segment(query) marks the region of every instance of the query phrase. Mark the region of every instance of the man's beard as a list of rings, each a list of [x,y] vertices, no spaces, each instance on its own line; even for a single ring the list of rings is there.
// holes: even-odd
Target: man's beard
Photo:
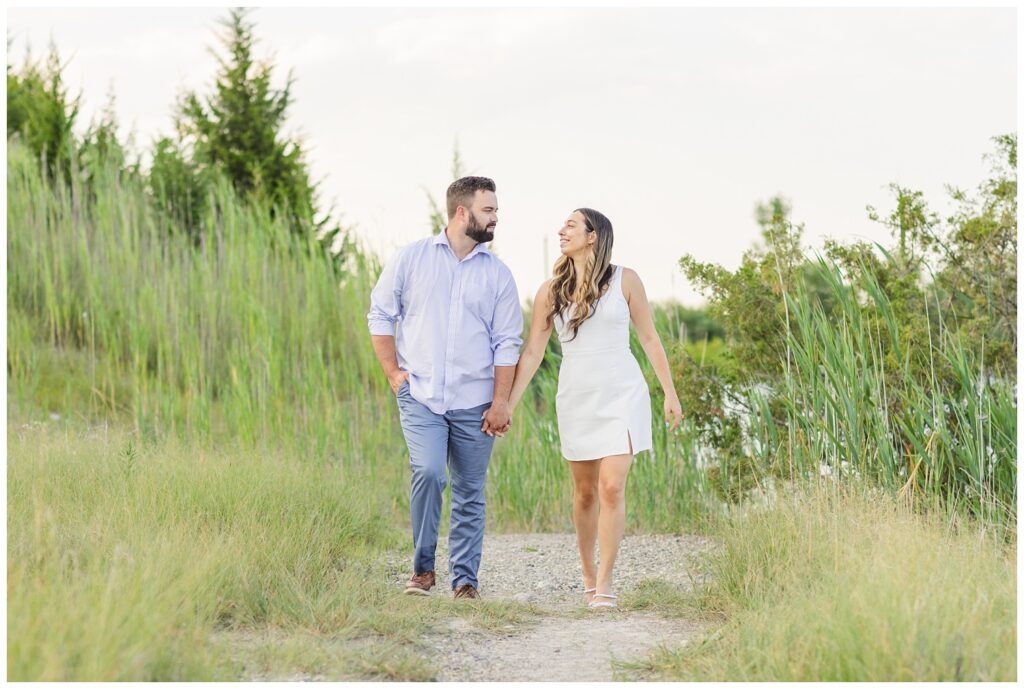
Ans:
[[[470,215],[470,222],[467,227],[466,231],[466,235],[478,243],[483,243],[492,241],[494,237],[494,230],[489,230],[480,224],[474,216]]]

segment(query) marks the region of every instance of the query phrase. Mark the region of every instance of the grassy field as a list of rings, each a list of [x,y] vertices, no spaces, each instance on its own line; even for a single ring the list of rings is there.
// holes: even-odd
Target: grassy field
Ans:
[[[352,678],[429,679],[431,668],[412,643],[429,622],[461,614],[482,627],[530,618],[530,608],[493,602],[457,607],[444,598],[428,602],[394,594],[381,554],[406,542],[406,533],[393,525],[388,510],[360,479],[336,464],[305,462],[273,451],[211,450],[171,440],[138,447],[133,431],[103,428],[69,431],[56,423],[12,423],[9,430],[8,499],[8,677],[18,681],[156,680],[165,681],[230,679],[246,676],[280,677],[303,673]]]
[[[460,607],[438,599],[425,606],[396,595],[382,554],[408,545],[408,468],[395,402],[372,354],[365,321],[369,293],[380,267],[374,258],[355,251],[341,273],[315,243],[299,240],[258,206],[240,204],[226,185],[209,206],[211,234],[200,244],[168,232],[137,179],[103,167],[51,185],[30,155],[15,142],[8,154],[8,675],[17,680],[175,680],[285,677],[431,679],[434,671],[415,643],[418,633],[441,618],[464,614],[479,626],[531,620],[531,608],[496,602]],[[1009,383],[980,387],[973,395],[936,397],[919,384],[902,386],[898,415],[877,404],[906,373],[898,359],[877,354],[895,346],[890,333],[862,324],[843,286],[836,284],[842,319],[838,326],[793,294],[790,395],[781,415],[751,396],[750,453],[755,484],[765,490],[779,473],[815,488],[785,496],[770,509],[744,511],[724,504],[702,465],[693,423],[670,435],[656,422],[654,453],[637,461],[627,486],[628,528],[634,532],[707,531],[723,544],[707,564],[713,581],[698,597],[684,597],[650,582],[628,605],[711,618],[721,629],[698,649],[667,649],[640,668],[656,677],[711,679],[1009,679],[1015,678],[1016,396]],[[488,481],[488,528],[492,531],[571,531],[571,481],[559,452],[553,410],[558,358],[554,350],[539,373],[509,435],[497,443]],[[941,337],[930,352],[967,391],[984,367],[952,338]],[[824,467],[845,484],[881,486],[885,491],[844,492],[816,481]],[[681,341],[678,324],[659,310],[658,328],[670,348]],[[891,432],[905,428],[911,446],[893,451]],[[658,419],[662,400],[656,390],[651,403]],[[650,379],[650,368],[636,343],[634,350]]]
[[[395,403],[371,350],[364,315],[379,264],[357,252],[340,282],[329,258],[313,243],[301,243],[260,208],[240,204],[225,187],[210,210],[216,234],[202,246],[167,233],[136,181],[107,167],[52,185],[25,149],[12,142],[8,160],[8,371],[9,677],[24,680],[117,679],[208,679],[295,674],[412,679],[430,678],[431,669],[409,641],[432,619],[458,614],[483,624],[529,617],[529,609],[492,602],[466,609],[439,600],[425,607],[393,595],[380,555],[407,541],[408,468]],[[538,406],[499,445],[489,472],[489,530],[571,530],[570,480],[550,425]],[[703,515],[695,496],[699,476],[688,469],[684,440],[661,433],[657,460],[640,468],[632,484],[634,530],[680,530]],[[537,386],[553,395],[554,373],[540,376]]]
[[[838,485],[828,481],[816,484],[803,484],[781,494],[771,509],[751,510],[722,519],[712,530],[722,546],[708,559],[710,583],[692,596],[680,596],[653,583],[625,602],[634,608],[660,608],[664,613],[703,617],[721,626],[702,643],[682,649],[666,646],[643,663],[632,665],[659,680],[711,681],[1016,681],[1016,533],[985,528],[937,505],[912,505],[865,485]]]

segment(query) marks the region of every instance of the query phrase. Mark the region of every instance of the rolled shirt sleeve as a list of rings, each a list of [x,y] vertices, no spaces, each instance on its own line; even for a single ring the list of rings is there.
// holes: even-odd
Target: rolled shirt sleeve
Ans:
[[[491,330],[491,347],[494,354],[494,366],[514,366],[518,362],[522,343],[523,317],[515,282],[510,272],[505,272],[503,285],[498,293]]]
[[[396,323],[401,319],[401,286],[402,282],[400,273],[401,267],[401,254],[394,257],[383,269],[373,290],[370,297],[371,305],[367,317],[370,335],[394,336]]]

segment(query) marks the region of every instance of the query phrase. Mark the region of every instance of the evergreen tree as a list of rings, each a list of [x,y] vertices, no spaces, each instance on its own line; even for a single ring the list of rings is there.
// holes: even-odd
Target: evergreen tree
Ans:
[[[271,84],[274,67],[270,61],[257,61],[253,54],[256,41],[246,8],[234,8],[221,24],[226,28],[220,39],[227,56],[216,55],[220,67],[212,93],[203,98],[192,92],[185,93],[179,104],[176,123],[182,139],[175,143],[165,139],[158,143],[158,153],[173,162],[172,167],[182,168],[184,161],[179,158],[188,150],[193,170],[212,166],[223,172],[240,193],[268,200],[287,213],[292,226],[298,231],[320,230],[327,220],[315,221],[316,205],[316,189],[309,179],[303,146],[300,141],[286,137],[282,131],[292,99],[291,89],[295,79],[290,72],[283,89],[274,89]],[[199,184],[182,188],[186,194],[193,194],[203,186]]]
[[[31,58],[31,54],[28,50],[22,68],[17,72],[7,63],[7,135],[20,137],[36,156],[45,157],[47,171],[52,178],[59,174],[67,177],[74,155],[75,145],[73,127],[80,110],[80,95],[71,100],[63,80],[63,65],[55,45],[51,44],[45,64],[41,66]],[[8,50],[11,42],[8,37]]]
[[[224,55],[213,52],[219,65],[212,91],[204,97],[187,91],[176,104],[175,135],[155,141],[149,183],[151,193],[165,211],[170,227],[184,227],[199,243],[209,201],[209,194],[217,177],[223,175],[243,197],[273,205],[273,217],[283,216],[295,233],[314,238],[322,249],[334,257],[333,263],[339,272],[356,247],[329,209],[323,213],[318,206],[318,184],[311,183],[303,143],[282,133],[292,99],[294,77],[290,71],[281,90],[271,87],[274,66],[271,60],[257,60],[254,54],[256,40],[247,8],[235,8],[220,23],[224,30],[219,38]]]

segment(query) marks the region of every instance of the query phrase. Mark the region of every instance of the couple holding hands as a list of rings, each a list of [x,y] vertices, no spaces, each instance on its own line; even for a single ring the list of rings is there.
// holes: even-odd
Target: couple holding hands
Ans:
[[[541,362],[552,329],[560,339],[563,356],[559,371],[556,410],[562,454],[568,462],[574,484],[573,512],[587,606],[615,607],[611,575],[625,523],[625,482],[635,453],[652,449],[651,407],[648,387],[628,344],[631,322],[665,392],[665,420],[674,430],[681,421],[681,408],[642,283],[634,270],[611,264],[613,224],[599,212],[584,207],[571,212],[559,232],[560,253],[552,275],[537,291],[528,341],[521,354],[523,319],[517,288],[510,270],[486,246],[494,237],[498,209],[495,183],[487,177],[458,178],[446,191],[448,225],[440,234],[404,246],[383,270],[372,292],[368,323],[374,349],[395,393],[412,472],[410,507],[414,546],[413,573],[404,592],[427,596],[435,586],[435,556],[444,488],[450,475],[452,495],[449,559],[450,582],[455,598],[477,598],[485,516],[484,485],[494,440],[508,430],[514,410]],[[595,564],[595,541],[600,545],[600,567]]]

